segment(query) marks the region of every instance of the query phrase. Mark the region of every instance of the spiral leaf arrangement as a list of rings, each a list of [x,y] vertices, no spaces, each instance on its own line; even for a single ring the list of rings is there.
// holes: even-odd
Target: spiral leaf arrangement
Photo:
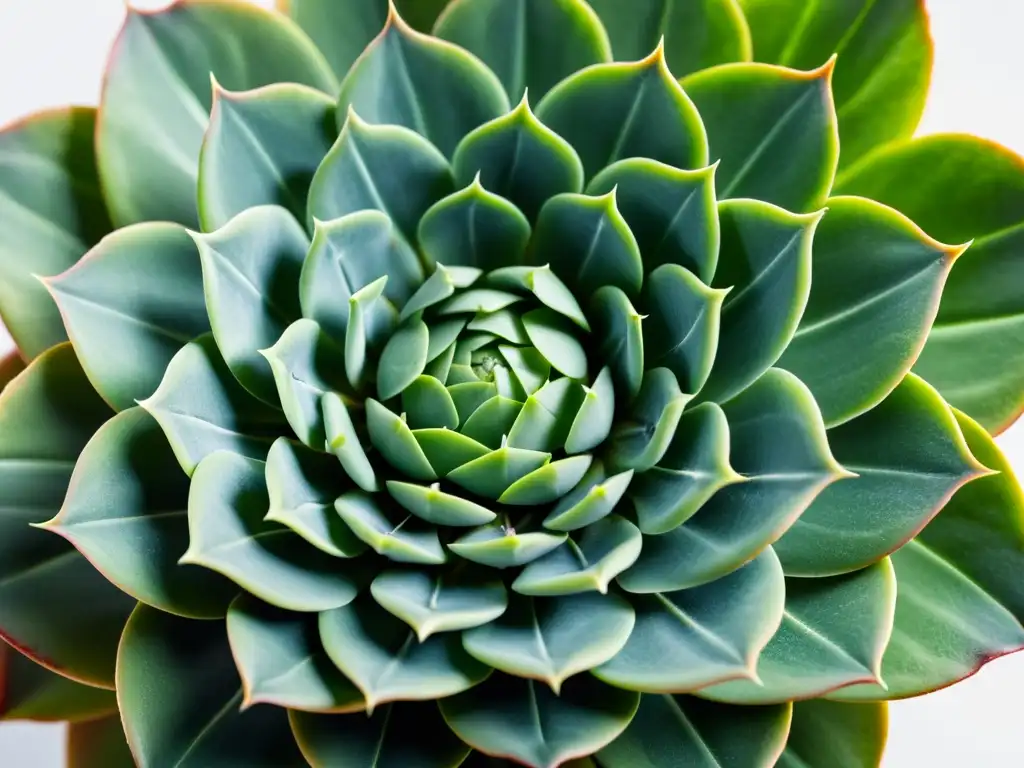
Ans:
[[[863,4],[856,21],[824,8],[773,50],[785,2],[695,3],[529,0],[291,2],[288,17],[218,0],[185,0],[156,15],[131,11],[111,58],[101,109],[48,113],[0,133],[0,171],[17,155],[27,172],[0,178],[0,203],[18,211],[0,246],[30,252],[0,296],[0,310],[30,365],[0,394],[0,633],[8,643],[9,714],[70,721],[75,766],[525,766],[865,768],[879,764],[887,699],[921,694],[968,676],[987,660],[1024,646],[1021,490],[988,432],[1012,421],[1021,401],[1020,372],[1007,364],[980,381],[967,363],[1015,355],[1012,296],[1000,320],[979,316],[979,285],[995,290],[1024,212],[984,206],[999,191],[1024,188],[1021,162],[1001,149],[963,137],[911,140],[931,59],[918,3]],[[954,216],[940,199],[956,162],[990,169],[956,191]]]

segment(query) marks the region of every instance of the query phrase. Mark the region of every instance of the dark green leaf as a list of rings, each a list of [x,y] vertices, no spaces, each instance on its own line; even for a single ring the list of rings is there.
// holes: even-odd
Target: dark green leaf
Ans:
[[[185,620],[141,604],[133,613],[125,629],[118,652],[117,689],[128,742],[140,768],[161,768],[172,765],[182,768],[203,768],[231,762],[253,768],[298,768],[305,765],[289,733],[285,712],[276,707],[260,706],[242,712],[243,691],[222,623]]]
[[[461,433],[493,450],[499,448],[502,441],[509,433],[523,407],[523,403],[499,396],[495,396],[485,402],[477,408],[461,427]]]
[[[846,704],[821,700],[811,700],[794,704],[792,722],[786,748],[777,764],[777,768],[877,768],[882,761],[888,729],[888,709],[885,703]]]
[[[633,399],[641,389],[645,365],[642,326],[643,316],[638,313],[622,290],[609,286],[596,291],[591,301],[591,309],[594,325],[594,333],[599,345],[599,359],[608,361],[617,391],[621,392],[620,399]]]
[[[382,400],[388,400],[400,394],[422,374],[425,367],[429,343],[429,332],[426,324],[421,319],[410,319],[393,333],[383,348],[378,365],[377,380],[378,397]]]
[[[341,80],[364,49],[383,28],[388,14],[389,0],[360,0],[356,2],[339,3],[335,0],[276,0],[279,10],[290,15],[316,44],[330,64],[337,78]],[[432,0],[406,0],[405,5],[410,1],[430,5]]]
[[[454,431],[442,428],[443,429],[420,429],[415,431],[413,435],[438,477],[444,476],[465,464],[483,456],[488,453],[488,448],[472,438]]]
[[[695,106],[669,71],[660,45],[652,54],[637,62],[596,65],[571,75],[550,91],[538,105],[537,115],[542,122],[568,141],[578,153],[588,179],[616,161],[632,157],[644,157],[684,169],[702,168],[708,164],[708,143],[702,122]]]
[[[198,222],[195,194],[200,151],[212,101],[211,72],[228,90],[243,91],[273,83],[288,82],[304,84],[332,94],[337,84],[326,62],[308,38],[281,16],[256,7],[221,1],[177,3],[158,13],[130,10],[107,67],[96,134],[99,169],[112,218],[118,226],[144,221],[171,220],[196,229]]]
[[[461,465],[447,474],[448,479],[469,491],[485,498],[498,499],[515,483],[531,473],[548,465],[551,459],[551,453],[511,447],[503,444],[500,448]]]
[[[81,684],[55,673],[36,663],[6,644],[1,644],[0,649],[0,669],[2,700],[0,707],[0,720],[7,721],[25,720],[41,722],[81,722],[117,712],[117,701],[113,691]]]
[[[561,377],[549,381],[527,398],[508,434],[508,446],[539,451],[554,451],[563,448],[586,395],[583,385],[568,377]]]
[[[521,317],[526,333],[535,349],[557,370],[568,377],[585,381],[587,377],[587,356],[576,336],[576,331],[556,311],[545,308],[532,310]]]
[[[640,695],[606,686],[586,674],[567,681],[558,695],[534,681],[499,674],[495,674],[489,681],[467,692],[440,702],[441,712],[448,724],[462,740],[485,754],[509,759],[532,768],[556,768],[572,758],[593,753],[614,740],[626,727],[637,710]]]
[[[550,530],[563,531],[577,530],[591,525],[604,518],[613,511],[625,492],[634,475],[632,470],[608,476],[600,459],[595,459],[586,473],[576,487],[562,497],[543,522],[544,526]]]
[[[347,376],[352,387],[358,390],[366,389],[373,373],[374,363],[396,326],[398,314],[389,300],[382,295],[389,278],[385,275],[354,293],[349,299],[349,312],[345,336],[345,366]]]
[[[450,4],[438,20],[432,34],[458,45],[476,55],[497,74],[511,100],[521,99],[529,90],[537,100],[563,79],[590,65],[610,61],[612,53],[607,34],[598,17],[584,0],[461,0]]]
[[[29,360],[67,338],[60,314],[36,276],[55,276],[70,267],[112,228],[101,193],[94,151],[96,109],[77,107],[38,113],[6,127],[0,134],[0,217],[5,222],[0,240],[0,316],[19,350]]]
[[[436,38],[417,33],[400,18],[392,7],[384,28],[354,64],[342,82],[338,108],[339,124],[343,123],[352,107],[371,123],[398,125],[413,129],[432,143],[447,157],[451,156],[460,140],[474,128],[508,111],[509,103],[500,81],[481,61],[461,48]]]
[[[203,460],[193,475],[188,500],[190,546],[179,562],[208,567],[228,577],[252,595],[279,607],[297,611],[320,611],[344,605],[354,599],[362,581],[360,568],[314,548],[286,527],[264,521],[269,505],[263,462],[219,450]]]
[[[583,401],[576,413],[565,441],[565,451],[570,454],[582,453],[596,448],[604,442],[609,435],[613,426],[615,411],[615,394],[610,368],[604,367],[600,372],[590,387],[583,386],[584,394]]]
[[[136,768],[136,762],[128,745],[120,716],[116,713],[101,718],[70,724],[68,728],[66,746],[67,755],[65,768]]]
[[[643,473],[658,464],[664,456],[673,440],[685,406],[691,397],[681,391],[673,373],[666,368],[655,368],[645,373],[642,387],[632,404],[629,416],[622,420],[612,435],[608,458],[609,465],[616,471],[630,469]]]
[[[413,479],[425,481],[436,480],[438,476],[405,420],[375,400],[369,399],[365,402],[367,423],[370,442],[391,466]]]
[[[412,429],[435,428],[455,429],[459,426],[460,418],[455,404],[450,393],[438,379],[428,375],[420,375],[402,390],[402,408]]]

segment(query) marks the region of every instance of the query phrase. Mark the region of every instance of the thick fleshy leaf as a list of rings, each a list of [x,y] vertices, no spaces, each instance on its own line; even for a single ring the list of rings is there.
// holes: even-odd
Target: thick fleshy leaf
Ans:
[[[714,403],[704,403],[684,412],[668,449],[657,465],[635,476],[629,490],[629,497],[635,510],[639,529],[648,535],[668,533],[694,516],[713,495],[724,487],[744,480],[729,464],[730,434],[728,422],[722,409]]]
[[[416,312],[420,312],[443,301],[453,295],[458,288],[466,288],[472,285],[481,274],[481,270],[474,267],[457,266],[452,268],[439,263],[434,266],[434,272],[419,287],[416,291],[402,306],[399,319],[404,322]]]
[[[418,524],[415,517],[403,514],[392,514],[390,509],[379,505],[375,496],[355,491],[340,495],[335,502],[335,509],[351,530],[376,553],[396,562],[437,565],[446,561],[446,554],[440,542],[437,531],[433,526]]]
[[[730,458],[733,468],[745,478],[720,490],[686,522],[665,534],[646,537],[638,562],[618,579],[627,591],[643,593],[684,589],[711,581],[733,571],[782,536],[821,491],[839,479],[849,477],[832,456],[821,417],[807,388],[789,373],[773,368],[749,388],[723,407],[729,426]]]
[[[309,216],[315,220],[326,221],[357,211],[369,209],[385,212],[408,242],[415,242],[417,224],[425,212],[438,200],[455,190],[448,161],[430,142],[414,131],[398,125],[370,125],[352,108],[348,113],[339,137],[314,177],[309,192],[308,206]]]
[[[272,347],[291,323],[302,316],[298,296],[300,275],[310,243],[304,230],[286,209],[274,205],[247,209],[216,232],[205,235],[193,235],[199,248],[207,311],[217,345],[232,373],[245,388],[263,401],[277,405],[278,395],[271,367],[259,351]]]
[[[402,409],[407,415],[408,422],[413,429],[438,428],[454,429],[458,427],[460,419],[455,403],[450,393],[438,379],[428,375],[420,375],[402,390]]]
[[[500,267],[521,262],[530,236],[530,224],[522,212],[506,199],[484,189],[478,176],[471,184],[438,202],[424,214],[418,229],[418,242],[423,253],[429,262],[442,263],[449,266],[472,267],[488,271]]]
[[[321,611],[347,604],[354,598],[363,581],[360,567],[334,557],[314,548],[287,528],[264,520],[269,507],[263,462],[222,451],[203,459],[192,478],[188,500],[190,545],[180,562],[208,567],[226,576],[253,595],[276,606],[297,611]]]
[[[638,694],[606,686],[586,674],[567,681],[557,695],[539,682],[495,673],[487,682],[465,693],[444,700],[439,703],[444,719],[461,739],[484,754],[504,758],[535,768],[557,768],[573,758],[589,755],[611,742],[624,730],[636,712],[640,698]]]
[[[544,520],[544,527],[558,531],[572,531],[589,526],[606,517],[613,511],[635,475],[631,469],[609,477],[601,461],[594,460],[587,472],[575,488],[563,496]]]
[[[438,477],[445,476],[461,466],[481,457],[488,453],[488,448],[472,438],[454,431],[443,429],[419,429],[412,434]]]
[[[586,331],[590,330],[589,324],[573,293],[552,271],[550,265],[536,266],[507,266],[490,272],[487,277],[487,283],[504,288],[524,290],[533,294],[536,299],[549,308],[567,317]],[[526,343],[516,341],[506,336],[513,343]]]
[[[389,0],[371,0],[340,4],[333,0],[277,0],[276,5],[281,12],[290,15],[316,44],[331,66],[339,81],[343,78],[363,50],[383,28],[388,14]]]
[[[701,0],[679,3],[672,0],[632,0],[628,6],[619,0],[588,0],[600,17],[611,39],[616,60],[631,60],[643,57],[663,40],[666,58],[673,74],[678,77],[719,64],[736,61],[748,61],[751,57],[751,37],[742,12],[735,0]]]
[[[777,764],[777,768],[877,768],[882,762],[888,729],[888,708],[884,702],[847,704],[818,699],[795,703],[786,747]]]
[[[502,583],[496,578],[485,579],[479,571],[468,571],[473,576],[440,574],[423,571],[394,571],[384,571],[371,583],[371,593],[378,604],[413,628],[419,641],[423,642],[433,634],[455,631],[488,624],[504,613],[508,603],[508,596]]]
[[[803,0],[739,0],[752,32],[756,60],[799,68],[813,68],[834,53],[839,54],[832,85],[839,119],[842,151],[841,164],[847,168],[879,146],[912,135],[924,110],[932,70],[933,52],[925,6],[916,0],[891,0],[882,4],[866,0],[823,4],[811,13]]]
[[[12,349],[0,359],[0,392],[14,379],[26,369],[27,365],[17,349]]]
[[[708,288],[692,273],[678,265],[666,264],[649,273],[644,286],[642,305],[647,317],[644,348],[646,364],[652,367],[665,367],[675,375],[681,389],[687,393],[698,393],[707,380],[716,356],[722,305],[729,290]]]
[[[619,515],[608,515],[587,526],[575,540],[571,538],[550,553],[526,566],[513,583],[511,588],[521,594],[539,596],[569,595],[594,591],[605,594],[611,581],[635,562],[641,551],[642,537],[638,527]]]
[[[287,208],[300,223],[307,220],[306,205],[309,186],[316,171],[337,138],[333,118],[334,100],[318,90],[290,83],[276,84],[245,92],[229,92],[215,83],[210,122],[201,150],[198,180],[198,214],[205,231],[215,230],[246,209],[264,205],[277,205]]]
[[[466,630],[462,636],[462,644],[469,653],[484,663],[510,674],[545,681],[557,695],[566,679],[595,667],[613,657],[626,643],[634,624],[633,610],[626,601],[616,595],[598,595],[592,593],[539,599],[515,596],[502,616],[487,624]]]
[[[182,346],[211,329],[202,293],[203,278],[196,246],[184,228],[175,224],[152,222],[127,227],[107,236],[71,269],[46,281],[77,354],[96,391],[117,410],[132,408],[137,401],[154,393],[169,362]]]
[[[68,728],[66,747],[67,755],[65,768],[135,768],[136,764],[127,742],[120,716],[116,713],[101,718],[70,724]]]
[[[427,481],[436,480],[438,476],[405,420],[388,409],[375,400],[369,399],[365,402],[367,425],[370,442],[390,465],[413,479]]]
[[[524,404],[506,397],[495,396],[478,407],[462,426],[460,430],[462,434],[493,450],[499,448],[502,440],[510,432]]]
[[[576,336],[576,332],[563,317],[553,310],[542,308],[529,311],[521,318],[527,335],[533,346],[553,368],[573,379],[587,379],[587,356]]]
[[[950,247],[933,240],[908,219],[888,207],[863,198],[839,197],[828,200],[828,212],[815,233],[810,297],[799,328],[777,365],[795,373],[811,389],[828,425],[840,424],[876,406],[899,382],[919,356],[935,317],[946,276],[964,247]]]
[[[298,768],[305,765],[289,733],[285,712],[276,707],[260,706],[241,712],[244,690],[234,664],[223,623],[185,620],[141,604],[133,613],[125,629],[118,652],[117,677],[118,700],[129,744],[140,768],[158,768],[172,764],[181,768],[207,768],[230,760],[255,768]]]
[[[294,712],[289,713],[295,739],[307,760],[312,766],[330,766],[334,768],[365,768],[368,764],[380,768],[454,768],[462,764],[470,748],[450,731],[433,702],[396,702],[382,705],[371,714],[329,715]]]
[[[715,193],[715,176],[717,164],[703,169],[688,171],[645,158],[632,158],[616,162],[596,175],[587,187],[587,194],[603,195],[615,190],[616,205],[636,239],[647,273],[664,264],[675,264],[685,267],[709,285],[717,265],[720,242],[720,231]]]
[[[3,679],[0,709],[0,721],[23,720],[46,722],[73,722],[86,721],[116,712],[117,703],[115,694],[110,690],[84,685],[57,674],[36,663],[6,644],[0,644],[0,673]]]
[[[553,461],[532,471],[510,484],[498,499],[499,503],[520,506],[535,506],[555,502],[577,485],[591,465],[592,457],[588,455],[570,457]]]
[[[333,556],[344,558],[356,556],[365,550],[365,546],[346,526],[334,510],[334,499],[348,488],[334,458],[327,454],[313,451],[283,437],[274,442],[267,457],[265,476],[269,499],[269,508],[265,520],[286,526],[317,548]]]
[[[583,386],[584,394],[583,400],[577,411],[565,440],[565,451],[570,454],[577,454],[592,450],[604,442],[609,435],[613,426],[615,411],[615,393],[610,368],[604,367],[598,374],[591,386]]]
[[[433,700],[459,693],[480,683],[491,673],[491,669],[470,656],[463,648],[458,633],[448,632],[432,636],[420,642],[416,634],[406,623],[392,615],[367,595],[351,605],[321,613],[319,620],[320,634],[328,655],[364,695],[368,712],[372,713],[377,706],[393,701]]]
[[[1024,497],[1012,468],[983,427],[960,412],[954,412],[972,453],[997,474],[977,480],[962,488],[919,536],[892,555],[898,584],[894,633],[882,661],[882,675],[888,690],[875,686],[856,686],[840,690],[831,697],[854,700],[895,699],[931,692],[973,675],[986,662],[1024,647],[1024,594],[1018,576],[1024,557]]]
[[[217,0],[213,2],[181,2],[157,13],[130,9],[108,64],[98,118],[96,141],[100,176],[112,218],[118,226],[144,221],[170,220],[197,229],[196,185],[200,152],[212,102],[211,73],[228,89],[242,91],[280,82],[300,83],[333,94],[336,82],[326,62],[308,38],[286,18],[256,7]]]
[[[112,229],[101,193],[94,151],[96,109],[77,107],[39,113],[0,130],[0,217],[5,222],[0,240],[0,316],[22,354],[29,360],[67,338],[59,313],[36,277],[57,275],[76,263],[84,253]]]
[[[640,391],[632,404],[630,413],[616,428],[609,447],[608,462],[615,471],[631,469],[641,473],[650,469],[660,462],[671,445],[684,409],[691,396],[682,392],[673,373],[666,368],[655,368],[646,372]]]
[[[634,308],[626,294],[620,289],[609,286],[598,290],[591,299],[591,307],[595,336],[598,341],[600,359],[608,361],[616,388],[630,398],[635,397],[641,389],[645,365],[642,326],[643,316]]]
[[[242,680],[243,690],[242,710],[257,704],[269,704],[296,710],[316,712],[359,712],[365,707],[362,695],[340,672],[329,659],[321,644],[315,617],[291,612],[269,606],[244,594],[233,602],[227,615],[227,631],[232,654]]]
[[[974,242],[957,262],[946,283],[935,324],[914,370],[940,391],[949,403],[965,412],[995,434],[1012,424],[1024,408],[1024,303],[1014,287],[1020,283],[1020,253],[1024,245],[1024,159],[991,142],[965,135],[941,135],[920,138],[885,149],[838,179],[837,191],[876,199],[904,213],[930,235],[946,243]]]
[[[895,575],[891,562],[887,558],[860,571],[828,578],[787,578],[785,584],[785,611],[779,629],[761,652],[757,665],[758,682],[746,681],[729,682],[702,690],[700,696],[740,704],[763,704],[815,698],[850,684],[881,681],[879,670],[883,654],[892,632],[897,590]]]
[[[459,144],[451,162],[456,181],[464,187],[478,177],[484,187],[514,203],[532,223],[547,199],[560,193],[580,193],[583,183],[583,166],[572,146],[536,119],[525,94],[518,107],[470,132]]]
[[[839,134],[831,87],[834,58],[809,73],[758,63],[731,64],[691,75],[683,80],[683,86],[696,105],[707,131],[712,159],[719,161],[716,177],[718,199],[749,198],[765,201],[797,213],[809,212],[820,208],[829,194],[839,161]]]
[[[371,381],[375,361],[397,324],[397,313],[394,307],[383,294],[388,278],[384,276],[351,295],[348,304],[349,313],[345,335],[345,370],[350,383],[356,390],[365,390]]]
[[[438,20],[432,34],[459,45],[479,57],[498,76],[511,100],[521,99],[528,90],[538,100],[561,80],[590,65],[610,61],[612,52],[604,26],[585,0],[463,0],[450,4]]]
[[[462,527],[476,526],[487,523],[495,518],[495,513],[473,502],[440,490],[438,484],[427,487],[410,483],[389,480],[387,483],[388,491],[396,501],[409,511],[426,521],[439,525]]]
[[[190,618],[222,617],[237,589],[222,578],[202,568],[177,564],[189,544],[187,510],[189,479],[177,466],[175,457],[157,423],[142,409],[137,407],[122,412],[102,426],[85,447],[74,467],[68,493],[58,515],[45,524],[45,528],[66,538],[111,582],[133,597],[154,607]]]
[[[382,400],[388,400],[400,394],[422,374],[425,368],[429,342],[429,333],[426,323],[417,318],[409,320],[392,334],[382,350],[378,365],[377,380],[378,397]]]
[[[739,707],[711,702],[689,696],[658,695],[648,694],[641,698],[640,706],[629,728],[618,738],[599,753],[598,760],[602,768],[721,768],[725,766],[764,768],[772,766],[786,745],[792,714],[791,705]]]
[[[755,680],[758,655],[778,628],[783,615],[785,583],[780,563],[769,547],[748,564],[724,577],[697,588],[630,597],[636,612],[636,624],[623,650],[608,662],[594,671],[599,678],[617,686],[646,692],[679,693],[693,691],[718,682],[737,679]]]
[[[268,362],[276,385],[278,398],[286,418],[294,433],[305,445],[319,450],[324,446],[326,435],[320,399],[327,392],[346,389],[344,353],[320,328],[314,321],[303,318],[292,323],[273,346],[260,352]]]
[[[725,201],[719,205],[722,233],[721,255],[713,286],[717,288],[731,288],[722,305],[718,352],[708,383],[701,393],[701,399],[723,402],[743,390],[777,361],[796,332],[810,294],[812,262],[812,242],[823,213],[796,215],[769,204],[752,200]]]
[[[827,440],[837,460],[858,478],[827,487],[775,545],[788,576],[822,576],[857,570],[894,551],[919,533],[961,486],[989,472],[972,456],[952,412],[934,389],[911,373],[881,404],[855,419],[829,431]]]
[[[448,473],[448,479],[469,491],[485,498],[496,499],[506,492],[509,487],[524,477],[548,464],[551,458],[551,453],[504,446],[464,464]]]
[[[683,169],[703,168],[708,164],[708,141],[698,110],[668,69],[661,45],[653,53],[637,62],[596,65],[571,75],[551,90],[538,105],[537,115],[542,122],[568,141],[574,147],[582,162],[586,177],[590,178],[616,161],[632,157],[644,157]]]
[[[530,531],[518,532],[507,523],[497,522],[481,527],[449,544],[448,548],[461,558],[496,568],[505,568],[524,565],[541,557],[560,545],[567,539],[565,533],[552,533],[540,531]]]
[[[56,535],[30,527],[51,518],[62,505],[76,459],[96,430],[113,414],[92,389],[69,343],[59,345],[42,354],[0,394],[0,611],[0,637],[48,669],[87,684],[113,687],[115,645],[135,601],[113,586],[67,542]]]
[[[191,476],[199,462],[206,456],[218,450],[226,450],[255,458],[264,458],[274,438],[286,432],[287,426],[282,413],[251,396],[234,378],[219,353],[212,335],[205,335],[183,347],[172,359],[156,392],[140,404],[154,417],[164,431],[181,467]]]
[[[321,402],[324,418],[327,441],[326,447],[337,457],[345,472],[359,487],[368,492],[375,492],[379,487],[375,471],[368,458],[345,402],[337,393],[330,392],[324,395]]]
[[[354,64],[342,81],[338,108],[339,124],[344,122],[352,107],[371,123],[405,126],[425,137],[447,157],[451,156],[460,140],[472,130],[508,111],[509,103],[500,81],[479,59],[461,48],[445,41],[416,32],[403,21],[392,6],[384,28]],[[448,108],[453,103],[459,104],[457,109]]]
[[[639,248],[629,226],[617,207],[615,190],[599,197],[569,193],[560,195],[548,201],[540,211],[531,246],[530,259],[536,265],[550,265],[553,271],[578,297],[585,299],[604,286],[617,286],[632,297],[638,295],[643,279],[644,269]]]

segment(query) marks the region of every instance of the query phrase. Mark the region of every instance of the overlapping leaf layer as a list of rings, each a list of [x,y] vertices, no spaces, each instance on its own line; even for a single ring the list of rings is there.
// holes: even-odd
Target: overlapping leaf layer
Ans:
[[[291,1],[290,19],[216,0],[185,0],[158,14],[131,13],[113,54],[100,113],[55,114],[0,135],[6,152],[32,166],[61,135],[73,150],[20,198],[11,194],[0,154],[0,204],[21,212],[0,247],[31,246],[46,290],[0,297],[0,308],[31,363],[0,395],[0,635],[38,665],[11,650],[4,703],[10,716],[71,719],[74,766],[379,766],[444,768],[462,765],[859,768],[877,765],[885,739],[884,699],[921,694],[969,676],[983,661],[1024,647],[1024,595],[1016,578],[1024,532],[1020,489],[986,429],[910,369],[935,374],[985,424],[1007,419],[1021,395],[1010,372],[998,379],[998,403],[972,389],[952,358],[959,316],[989,275],[976,260],[940,309],[946,277],[967,246],[937,242],[906,216],[925,203],[890,183],[914,150],[868,151],[916,123],[916,96],[898,121],[875,119],[897,108],[900,79],[878,68],[899,57],[911,89],[923,89],[929,60],[923,16],[864,8],[838,46],[853,54],[809,59],[850,4],[812,36],[813,14],[783,43],[757,0],[621,3],[575,0]],[[1020,214],[1009,213],[980,231],[999,254]],[[860,160],[836,177],[847,132]],[[972,229],[951,224],[932,233],[967,242]],[[1020,186],[1020,169],[1002,163],[998,184]],[[81,195],[103,214],[77,221]],[[96,128],[96,157],[77,137]]]

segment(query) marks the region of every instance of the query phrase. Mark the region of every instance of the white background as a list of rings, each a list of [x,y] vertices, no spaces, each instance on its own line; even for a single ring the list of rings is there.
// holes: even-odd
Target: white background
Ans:
[[[1019,31],[1024,27],[1024,4],[1019,0],[927,0],[937,50],[932,91],[920,133],[964,131],[986,136],[1024,154],[1024,48]],[[124,0],[0,0],[0,125],[33,110],[70,103],[96,104],[105,55],[124,16]],[[1024,689],[1024,655],[994,662],[968,682],[924,698],[891,705],[891,733],[885,768],[1011,768],[1024,765],[1024,740],[1021,735]],[[63,733],[59,726],[0,724],[0,764],[6,768],[57,768],[62,765]],[[1020,475],[1024,476],[1024,423],[999,439]],[[164,6],[167,0],[134,0],[136,8]],[[0,351],[10,340],[0,336]],[[273,0],[257,0],[259,5],[270,6]]]

